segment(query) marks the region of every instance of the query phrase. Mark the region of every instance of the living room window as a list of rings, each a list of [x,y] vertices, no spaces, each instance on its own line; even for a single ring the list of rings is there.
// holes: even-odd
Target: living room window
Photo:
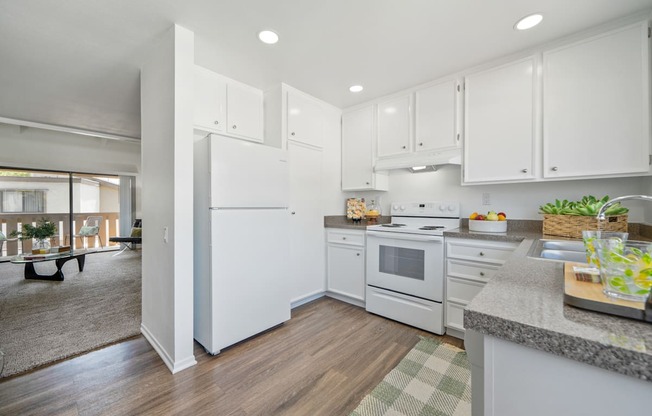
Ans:
[[[0,191],[0,212],[7,213],[41,213],[46,212],[46,190],[27,190],[5,189]]]

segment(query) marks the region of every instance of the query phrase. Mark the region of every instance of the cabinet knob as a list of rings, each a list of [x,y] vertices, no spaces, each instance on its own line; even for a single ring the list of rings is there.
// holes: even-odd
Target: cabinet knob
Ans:
[[[238,128],[237,127],[236,125],[232,125],[234,126],[232,127],[234,130]]]
[[[522,173],[527,173],[528,171],[528,169],[522,169]]]
[[[346,237],[342,237],[343,240],[346,240]]]
[[[366,182],[366,185],[370,185],[370,182]]]
[[[219,121],[215,120],[217,121],[214,121],[214,124],[217,125],[219,124]]]
[[[406,146],[402,146],[402,149],[406,149]]]
[[[479,252],[480,257],[481,256],[484,256],[484,252]]]
[[[297,212],[293,211],[292,210],[291,215],[295,215],[296,213]]]
[[[551,168],[551,170],[556,172],[557,170],[558,172],[558,168],[559,167],[555,166]]]
[[[360,253],[356,253],[356,256],[360,256]]]
[[[295,136],[295,132],[291,132],[291,136]]]
[[[485,273],[484,272],[480,272],[480,276],[485,276]]]
[[[423,142],[421,142],[420,141],[419,146],[423,146]],[[405,148],[405,147],[404,146],[404,148]]]

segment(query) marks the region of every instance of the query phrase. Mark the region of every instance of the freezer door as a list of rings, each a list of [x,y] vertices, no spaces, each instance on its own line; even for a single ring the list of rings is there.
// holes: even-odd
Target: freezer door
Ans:
[[[210,135],[210,170],[211,184],[210,207],[287,207],[289,196],[289,177],[287,152],[280,149],[264,145],[217,135]]]
[[[284,209],[250,209],[246,210],[211,210],[211,223],[212,241],[211,245],[212,311],[212,347],[204,346],[211,352],[215,353],[224,348],[268,329],[290,319],[290,298],[287,284],[288,274],[288,243],[287,232],[289,212]]]

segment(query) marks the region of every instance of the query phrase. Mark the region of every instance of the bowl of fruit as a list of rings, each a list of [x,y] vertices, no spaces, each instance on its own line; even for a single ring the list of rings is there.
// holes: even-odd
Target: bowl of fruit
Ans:
[[[469,231],[486,232],[491,232],[498,233],[507,231],[507,223],[506,214],[503,212],[496,213],[495,211],[490,211],[485,215],[479,214],[476,212],[472,213],[469,218]]]

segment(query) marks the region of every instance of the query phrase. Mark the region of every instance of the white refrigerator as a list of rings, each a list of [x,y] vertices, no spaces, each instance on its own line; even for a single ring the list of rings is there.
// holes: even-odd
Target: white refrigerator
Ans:
[[[289,271],[287,262],[288,250],[288,219],[289,181],[287,153],[277,148],[217,135],[195,138],[194,179],[195,193],[194,210],[195,260],[194,293],[194,337],[211,354],[217,354],[223,349],[282,323],[290,318],[290,297],[287,282]]]

